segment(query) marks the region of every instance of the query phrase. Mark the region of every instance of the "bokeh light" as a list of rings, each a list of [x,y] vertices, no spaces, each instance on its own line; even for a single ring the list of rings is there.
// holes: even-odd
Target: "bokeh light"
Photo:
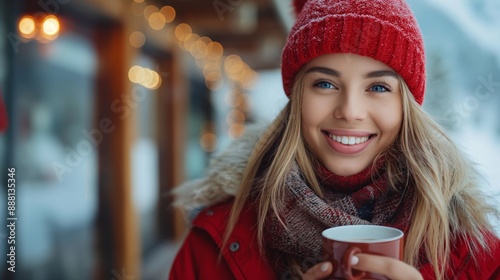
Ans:
[[[200,145],[204,151],[209,152],[210,152],[214,151],[217,144],[217,136],[212,132],[210,132],[206,131],[208,132],[203,132],[200,138]]]
[[[192,33],[184,37],[184,42],[183,40],[182,48],[186,50],[190,50],[192,44],[196,42],[199,38],[199,35],[195,34],[196,33]]]
[[[241,123],[233,123],[229,128],[228,133],[230,137],[234,138],[238,138],[242,136],[245,130],[245,125]]]
[[[229,125],[231,125],[235,123],[244,123],[244,122],[246,118],[244,112],[238,109],[233,109],[227,113],[227,115],[226,120]]]
[[[60,25],[59,21],[57,17],[53,15],[48,15],[50,16],[45,17],[42,24],[42,36],[46,39],[50,40],[54,40],[58,36],[60,29]]]
[[[164,28],[165,24],[166,21],[164,16],[159,12],[154,12],[149,16],[148,21],[151,28],[155,30],[160,30]]]
[[[59,31],[60,27],[59,21],[58,21],[57,17],[53,16],[47,16],[44,21],[43,24],[43,29],[44,33],[50,36],[56,35]]]
[[[155,71],[150,69],[135,65],[130,68],[128,74],[129,80],[134,83],[139,84],[149,89],[155,89],[159,88],[162,82],[162,80],[159,74]]]
[[[159,13],[159,9],[155,6],[153,5],[149,5],[144,9],[143,14],[144,18],[148,21],[152,14],[153,15],[155,13]]]
[[[20,19],[18,26],[19,31],[21,36],[25,38],[33,38],[36,34],[36,28],[34,18],[31,16],[25,16]]]
[[[189,25],[185,23],[180,23],[182,24],[177,25],[175,29],[175,34],[176,38],[180,41],[184,41],[190,37],[186,37],[189,36],[192,34],[192,30],[190,26]]]
[[[212,42],[207,46],[208,52],[209,50],[208,57],[211,59],[219,59],[222,57],[223,53],[223,46],[218,42]]]
[[[160,9],[160,13],[164,16],[165,20],[165,23],[169,23],[173,21],[175,19],[176,13],[175,9],[173,7],[169,6],[165,6]]]
[[[131,33],[129,37],[129,42],[133,47],[137,48],[141,48],[145,43],[145,36],[142,32],[138,31],[135,31]]]

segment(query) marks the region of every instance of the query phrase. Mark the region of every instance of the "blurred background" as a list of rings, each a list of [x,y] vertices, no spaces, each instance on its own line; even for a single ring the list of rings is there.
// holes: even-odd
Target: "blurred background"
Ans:
[[[175,253],[190,223],[182,213],[172,208],[170,190],[184,181],[201,177],[211,155],[242,134],[249,123],[268,123],[280,110],[287,100],[282,89],[279,67],[281,51],[293,19],[289,0],[32,0],[0,1],[0,91],[9,121],[8,128],[0,136],[0,218],[7,220],[7,167],[16,167],[16,273],[7,272],[8,227],[0,227],[1,279],[66,279],[147,280],[166,279]],[[500,192],[500,173],[498,168],[500,145],[500,1],[494,0],[410,0],[410,4],[422,29],[427,50],[428,88],[424,108],[440,122],[480,167],[488,181],[483,190],[493,194]]]

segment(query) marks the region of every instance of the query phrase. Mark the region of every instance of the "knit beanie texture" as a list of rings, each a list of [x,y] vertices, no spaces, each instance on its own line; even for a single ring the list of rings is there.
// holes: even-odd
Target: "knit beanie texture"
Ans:
[[[369,57],[382,62],[390,67],[404,79],[415,99],[419,104],[423,103],[425,88],[425,63],[424,44],[420,30],[414,16],[405,0],[294,0],[293,4],[297,19],[288,36],[282,55],[282,76],[284,89],[288,97],[291,95],[295,76],[305,64],[315,58],[325,54],[344,53],[350,53]]]

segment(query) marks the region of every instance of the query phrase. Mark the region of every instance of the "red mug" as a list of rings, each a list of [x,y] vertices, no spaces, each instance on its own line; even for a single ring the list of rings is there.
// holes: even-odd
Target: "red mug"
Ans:
[[[403,242],[404,233],[398,229],[389,227],[374,225],[350,225],[348,226],[340,226],[327,229],[322,232],[323,260],[330,261],[333,265],[333,271],[329,279],[346,279],[348,280],[373,279],[385,280],[389,278],[382,275],[365,272],[352,269],[350,261],[353,255],[360,253],[364,253],[391,257],[399,260],[403,259]]]

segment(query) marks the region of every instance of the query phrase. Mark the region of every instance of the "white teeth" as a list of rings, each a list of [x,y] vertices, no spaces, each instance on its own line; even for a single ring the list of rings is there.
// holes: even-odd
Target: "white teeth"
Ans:
[[[354,145],[366,142],[369,138],[370,137],[358,137],[338,136],[330,134],[329,137],[333,140],[337,142],[341,143],[345,145]]]

